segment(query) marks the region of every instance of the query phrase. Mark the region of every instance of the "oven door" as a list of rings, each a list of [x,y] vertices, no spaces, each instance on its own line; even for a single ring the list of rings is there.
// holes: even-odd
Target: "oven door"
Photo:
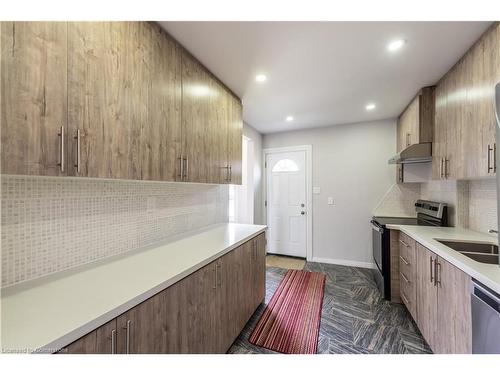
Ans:
[[[371,221],[372,229],[372,237],[373,257],[376,264],[380,272],[384,275],[383,264],[383,240],[384,228],[379,224],[373,220]]]

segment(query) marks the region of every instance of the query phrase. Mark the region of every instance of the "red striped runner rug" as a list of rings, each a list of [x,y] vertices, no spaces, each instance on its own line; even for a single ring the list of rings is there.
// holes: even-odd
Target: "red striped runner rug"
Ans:
[[[325,281],[325,275],[319,273],[296,270],[289,270],[275,292],[271,300],[260,318],[249,339],[250,343],[275,351],[288,354],[315,354],[317,350],[320,323]]]

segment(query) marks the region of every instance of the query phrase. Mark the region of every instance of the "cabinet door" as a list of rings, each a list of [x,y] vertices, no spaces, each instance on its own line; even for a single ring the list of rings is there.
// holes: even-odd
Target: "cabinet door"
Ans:
[[[265,286],[266,282],[266,240],[265,233],[262,233],[253,240],[255,253],[254,257],[252,270],[253,278],[252,288],[253,294],[253,303],[251,315],[259,305],[264,301],[265,297],[266,290]]]
[[[58,353],[63,354],[113,354],[117,352],[116,350],[117,340],[116,319],[113,320],[93,331],[69,345]]]
[[[452,71],[448,75],[447,80],[447,84],[446,129],[446,151],[444,165],[444,177],[448,179],[456,179],[461,173],[461,164],[460,160],[461,156],[461,152],[460,148],[462,139],[461,134],[461,107],[464,103],[459,100],[459,93],[458,89],[462,63],[458,63]]]
[[[436,260],[436,255],[418,243],[416,244],[417,262],[417,324],[421,332],[433,350],[436,347],[435,342],[435,334],[437,327],[437,290],[434,284],[434,263]]]
[[[209,178],[210,182],[221,183],[225,184],[229,182],[228,151],[229,118],[231,106],[230,96],[225,88],[216,80],[212,78],[211,83],[212,90],[211,93],[210,117],[211,121],[210,125],[211,131],[207,134],[209,143],[207,146],[211,150],[208,154],[210,161],[210,174]]]
[[[432,348],[436,353],[453,354],[464,354],[471,353],[471,328],[472,324],[471,317],[470,288],[471,278],[453,265],[441,258],[438,258],[436,273],[437,281],[438,304],[437,313],[437,323],[435,338],[435,347]]]
[[[223,318],[217,309],[216,262],[213,262],[180,281],[177,297],[178,309],[174,315],[169,307],[168,311],[170,311],[167,326],[178,325],[181,334],[180,345],[180,353],[220,353],[219,348],[219,340],[217,330],[216,322],[221,322]]]
[[[432,171],[433,179],[443,179],[443,161],[446,155],[446,148],[447,136],[446,132],[447,124],[447,82],[448,84],[447,76],[445,76],[436,87],[435,94],[435,121],[433,142],[432,149],[433,158],[432,165]]]
[[[218,352],[225,353],[239,334],[244,326],[249,317],[251,300],[251,257],[252,253],[251,248],[252,241],[248,241],[239,247],[220,258],[218,262],[217,281],[217,307],[219,312],[217,323],[217,335],[219,339],[219,348]]]
[[[68,24],[68,117],[70,132],[69,137],[70,169],[73,174],[79,176],[111,178],[141,179],[141,162],[140,149],[141,131],[148,123],[149,64],[149,50],[151,35],[149,26],[142,22],[79,22]],[[77,164],[77,130],[80,130],[80,170],[73,166]]]
[[[184,160],[183,177],[183,181],[198,182],[208,182],[210,177],[210,159],[205,156],[209,151],[205,146],[211,143],[207,141],[210,130],[210,106],[211,86],[208,72],[193,58],[183,51],[182,58],[182,151]]]
[[[454,295],[455,281],[454,267],[449,263],[438,257],[436,270],[438,301],[437,316],[437,324],[436,328],[434,346],[432,347],[435,353],[448,354],[454,353],[455,345],[455,309],[456,311]]]
[[[65,175],[67,170],[67,159],[66,155],[67,137],[67,24],[63,22],[1,22],[1,96],[2,100],[1,113],[2,130],[1,135],[1,169],[3,174],[45,175],[52,176]],[[62,126],[65,137],[60,136]]]
[[[480,152],[482,157],[481,159],[484,163],[479,171],[479,176],[494,176],[496,171],[494,165],[495,141],[495,131],[496,127],[495,108],[495,86],[500,80],[500,30],[500,25],[498,22],[484,35],[484,75],[485,73],[484,86],[485,92],[482,99],[483,105],[483,121],[480,125],[480,132],[482,142]]]
[[[230,170],[230,184],[242,184],[242,106],[240,100],[234,97],[231,97],[231,103],[228,139],[228,150]]]
[[[117,349],[119,354],[163,353],[167,353],[167,334],[165,322],[165,294],[161,292],[131,309],[117,318],[118,340]]]
[[[420,95],[413,99],[407,109],[408,114],[407,137],[408,137],[407,144],[409,146],[413,144],[416,144],[420,142],[420,131],[419,126],[420,120],[419,116],[420,100]]]
[[[151,29],[151,41],[149,48],[150,91],[148,95],[148,121],[142,126],[140,143],[142,180],[175,181],[180,173],[179,157],[181,156],[181,49],[157,24],[145,24]]]
[[[464,149],[467,155],[466,172],[466,176],[471,177],[475,177],[487,174],[487,149],[483,148],[483,142],[482,129],[487,119],[485,118],[487,102],[484,97],[484,91],[486,87],[486,75],[485,46],[484,39],[480,39],[472,48],[464,58],[469,60],[470,70],[470,76],[467,87],[467,101],[466,136],[464,140]]]
[[[397,121],[397,132],[396,136],[397,144],[397,152],[399,152],[403,150],[404,148],[404,138],[403,134],[404,134],[403,124],[400,116]]]

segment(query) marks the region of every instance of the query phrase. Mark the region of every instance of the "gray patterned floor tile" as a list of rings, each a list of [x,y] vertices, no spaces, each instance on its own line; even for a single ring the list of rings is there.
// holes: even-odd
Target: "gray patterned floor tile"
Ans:
[[[329,349],[329,353],[332,354],[373,354],[373,351],[367,349],[363,347],[336,341],[332,341],[330,344]]]
[[[395,327],[390,327],[355,319],[353,323],[354,337],[353,343],[358,346],[360,346],[376,353],[387,354],[395,354],[402,353],[404,347],[398,329]]]
[[[405,307],[400,304],[395,304],[384,300],[378,290],[373,277],[373,270],[346,266],[308,262],[305,267],[306,271],[323,273],[327,276],[325,286],[317,353],[346,354],[411,353],[411,354],[432,353]],[[287,271],[281,268],[269,267],[266,273],[266,294],[265,303],[260,305],[228,352],[236,354],[266,354],[275,352],[249,344],[248,339],[265,308]]]

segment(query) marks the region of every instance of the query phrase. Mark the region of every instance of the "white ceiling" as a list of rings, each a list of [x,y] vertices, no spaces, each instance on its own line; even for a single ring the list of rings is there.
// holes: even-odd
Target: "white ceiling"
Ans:
[[[245,121],[263,133],[376,120],[396,117],[420,88],[435,83],[463,54],[490,24],[489,22],[161,22],[159,23],[242,99],[244,107],[243,116]],[[408,43],[397,53],[387,52],[386,43],[396,38],[404,38]],[[255,83],[255,76],[258,72],[266,74],[268,79],[264,84]],[[370,112],[364,110],[368,102],[376,102],[377,108]],[[289,114],[295,118],[293,122],[284,121]]]

